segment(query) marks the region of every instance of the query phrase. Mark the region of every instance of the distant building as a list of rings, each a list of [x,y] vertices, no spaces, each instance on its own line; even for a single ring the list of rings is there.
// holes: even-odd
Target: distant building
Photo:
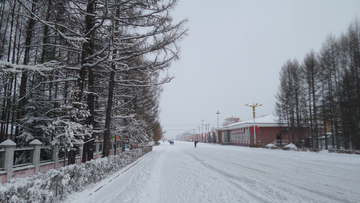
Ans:
[[[308,130],[305,126],[300,129],[300,135],[296,135],[294,140],[292,140],[292,136],[287,123],[279,124],[278,122],[278,118],[271,115],[267,115],[259,117],[255,118],[255,133],[254,132],[254,120],[252,119],[242,121],[237,117],[232,117],[225,119],[221,128],[216,129],[214,128],[210,131],[202,133],[184,133],[177,136],[177,140],[189,141],[212,142],[223,144],[235,145],[244,146],[250,146],[255,144],[254,134],[256,134],[256,145],[265,145],[271,143],[278,145],[285,145],[291,142],[299,146],[307,139],[307,134]]]
[[[292,142],[289,130],[287,124],[280,125],[277,118],[270,115],[266,115],[264,116],[255,118],[255,122],[256,142],[257,145],[265,145],[271,143],[277,144],[279,145],[283,144],[287,144],[291,142],[295,144],[296,142]],[[217,136],[218,134],[217,142],[223,144],[228,144],[244,146],[249,146],[255,144],[254,139],[254,119],[248,119],[250,120],[241,121],[226,125],[221,128],[217,129]],[[306,132],[300,136],[300,140],[305,140],[306,136]],[[224,123],[228,122],[226,118]]]
[[[222,126],[226,126],[231,124],[236,123],[240,121],[240,118],[236,117],[232,117],[234,116],[227,118],[226,118],[222,125]]]

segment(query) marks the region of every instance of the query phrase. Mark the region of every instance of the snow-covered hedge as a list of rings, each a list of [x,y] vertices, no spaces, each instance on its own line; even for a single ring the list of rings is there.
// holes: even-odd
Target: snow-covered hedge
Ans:
[[[0,202],[16,203],[27,202],[53,202],[59,200],[64,200],[67,195],[73,192],[83,190],[85,186],[89,185],[89,184],[98,182],[107,176],[117,171],[152,150],[152,146],[147,146],[149,147],[135,149],[130,151],[123,152],[118,155],[89,161],[78,165],[71,165],[57,169],[50,170],[43,174],[40,173],[31,177],[12,179],[7,183],[0,185]]]
[[[274,144],[270,143],[271,144],[267,144],[265,147],[269,149],[277,149],[278,147]]]
[[[297,150],[297,147],[292,143],[291,143],[287,145],[282,148],[284,150]]]

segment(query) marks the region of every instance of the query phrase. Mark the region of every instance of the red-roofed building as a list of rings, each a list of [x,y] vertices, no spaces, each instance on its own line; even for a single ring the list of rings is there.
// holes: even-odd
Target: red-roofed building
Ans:
[[[292,141],[287,123],[280,125],[277,118],[270,115],[255,118],[255,123],[256,145],[265,145],[270,143],[274,143],[279,145],[282,144],[282,145],[287,144],[291,142],[296,144],[296,140]],[[254,145],[254,122],[253,118],[248,120],[235,122],[231,124],[225,125],[221,128],[217,129],[217,142],[223,144],[228,144],[246,146]],[[303,127],[305,128],[301,129],[302,133],[298,139],[301,140],[305,140],[307,135],[307,128]],[[230,120],[229,118],[225,120],[224,124],[229,121],[233,121],[234,119]]]

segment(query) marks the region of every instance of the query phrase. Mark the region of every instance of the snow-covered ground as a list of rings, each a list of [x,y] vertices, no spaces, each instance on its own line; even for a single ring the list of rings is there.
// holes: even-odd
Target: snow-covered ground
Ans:
[[[78,203],[83,202],[88,203],[97,202],[110,203],[124,202],[139,203],[150,203],[217,202],[323,202],[360,202],[360,155],[335,154],[324,151],[318,153],[249,148],[245,147],[226,146],[198,143],[197,148],[191,142],[175,142],[174,146],[166,142],[153,148],[151,152],[107,179],[80,193],[75,193],[68,197],[67,202]]]

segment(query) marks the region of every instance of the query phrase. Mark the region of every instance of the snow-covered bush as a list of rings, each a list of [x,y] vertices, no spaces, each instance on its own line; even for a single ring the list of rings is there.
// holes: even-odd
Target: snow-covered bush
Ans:
[[[135,149],[130,151],[123,152],[118,155],[103,158],[89,161],[78,165],[71,165],[57,169],[50,170],[43,174],[39,173],[31,177],[11,179],[9,182],[2,185],[0,183],[0,198],[1,202],[15,203],[30,202],[54,202],[54,200],[65,200],[66,196],[73,192],[84,190],[84,187],[90,184],[98,182],[107,176],[119,170],[152,150],[152,146],[147,146],[149,147]]]
[[[284,150],[297,150],[297,147],[292,143],[291,143],[287,145],[282,148]]]
[[[271,143],[269,144],[268,144],[264,147],[271,149],[275,149],[279,148],[275,145]]]

